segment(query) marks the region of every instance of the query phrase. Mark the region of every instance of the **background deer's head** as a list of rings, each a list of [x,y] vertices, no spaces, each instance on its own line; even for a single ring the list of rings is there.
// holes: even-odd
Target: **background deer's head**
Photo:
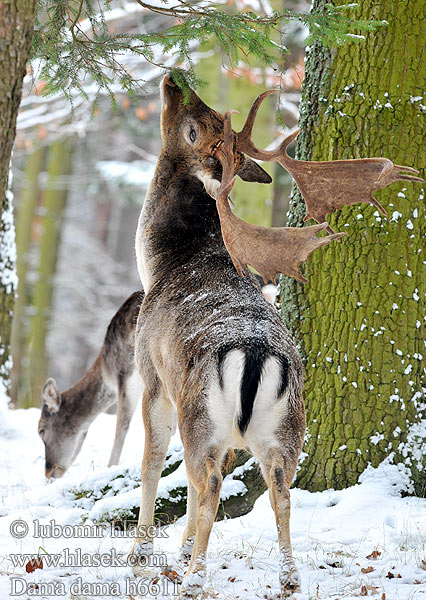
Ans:
[[[78,455],[87,433],[86,429],[82,430],[75,422],[75,416],[67,401],[66,394],[61,395],[54,379],[49,377],[44,386],[42,392],[42,408],[38,428],[39,434],[44,443],[45,449],[45,478],[58,478],[62,476]]]
[[[185,169],[185,174],[197,177],[204,185],[207,192],[215,198],[220,184],[222,173],[222,166],[219,160],[214,155],[215,150],[224,140],[224,116],[206,105],[193,90],[189,90],[189,101],[185,103],[183,94],[180,88],[174,84],[170,76],[166,75],[163,79],[161,86],[162,107],[161,112],[161,133],[163,152],[176,163],[177,167]],[[254,161],[236,150],[236,174],[246,182],[270,183],[272,180],[268,173]]]

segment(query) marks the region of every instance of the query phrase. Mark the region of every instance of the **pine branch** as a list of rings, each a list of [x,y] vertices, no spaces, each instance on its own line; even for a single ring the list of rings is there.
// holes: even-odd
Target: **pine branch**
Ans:
[[[325,45],[338,45],[364,37],[353,31],[369,31],[384,23],[375,21],[355,20],[346,15],[354,5],[335,7],[327,4],[322,14],[305,14],[286,11],[275,11],[269,14],[257,14],[250,10],[239,12],[226,12],[212,3],[191,3],[181,0],[174,6],[157,6],[143,0],[135,0],[147,22],[157,13],[165,17],[165,30],[142,34],[136,33],[111,33],[108,29],[109,0],[99,0],[100,12],[95,13],[91,0],[39,0],[39,13],[33,44],[32,57],[42,59],[41,77],[47,82],[44,92],[48,94],[62,93],[69,97],[71,89],[75,89],[84,95],[83,79],[89,77],[97,84],[97,93],[107,92],[113,101],[113,83],[119,82],[123,90],[131,93],[143,84],[143,80],[137,79],[127,71],[119,58],[125,54],[138,55],[149,64],[167,72],[171,70],[163,57],[175,56],[185,71],[179,71],[178,78],[183,87],[200,83],[197,79],[191,53],[194,44],[201,44],[213,39],[217,41],[223,54],[229,57],[231,65],[237,63],[239,55],[252,56],[277,70],[287,49],[273,39],[281,39],[280,33],[283,26],[291,20],[297,20],[309,27],[310,34],[307,40],[309,44],[316,40]],[[168,27],[168,18],[173,18],[176,22]]]

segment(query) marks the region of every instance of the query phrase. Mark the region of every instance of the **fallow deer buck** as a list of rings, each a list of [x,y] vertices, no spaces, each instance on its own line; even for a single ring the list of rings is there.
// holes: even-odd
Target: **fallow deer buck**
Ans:
[[[38,426],[39,434],[45,444],[45,474],[47,478],[57,478],[62,476],[76,458],[81,448],[91,424],[100,413],[105,411],[117,402],[117,417],[115,438],[108,466],[118,463],[126,435],[137,403],[142,393],[143,386],[134,362],[134,342],[135,326],[140,307],[144,296],[143,292],[134,292],[123,304],[114,316],[109,324],[101,350],[94,362],[84,375],[72,388],[60,393],[53,378],[47,379],[42,392],[42,411]]]
[[[289,529],[290,501],[289,491],[304,438],[305,418],[302,396],[302,366],[299,354],[277,311],[264,299],[254,278],[245,268],[250,263],[267,279],[272,279],[278,271],[303,280],[298,266],[312,251],[341,237],[342,232],[316,239],[317,233],[327,228],[326,222],[311,227],[266,229],[246,224],[231,213],[228,197],[235,175],[252,182],[269,183],[270,178],[259,165],[243,154],[257,156],[249,136],[256,111],[256,104],[241,135],[232,133],[229,113],[225,117],[210,108],[191,90],[188,103],[170,77],[166,75],[161,84],[161,128],[162,148],[139,220],[136,243],[138,269],[146,294],[136,325],[135,357],[146,388],[143,397],[143,417],[145,429],[145,447],[142,465],[142,498],[139,521],[143,533],[152,525],[157,487],[173,426],[173,416],[176,408],[188,479],[187,518],[182,550],[191,560],[181,588],[181,598],[195,598],[201,593],[206,577],[206,556],[209,537],[217,511],[222,480],[221,466],[229,448],[247,447],[258,459],[267,484],[278,530],[281,597],[287,597],[300,587],[299,575],[292,554]],[[141,533],[132,550],[135,558],[152,554],[153,538]],[[279,153],[265,156],[267,160],[279,160]],[[136,567],[135,574],[142,574],[143,570]]]

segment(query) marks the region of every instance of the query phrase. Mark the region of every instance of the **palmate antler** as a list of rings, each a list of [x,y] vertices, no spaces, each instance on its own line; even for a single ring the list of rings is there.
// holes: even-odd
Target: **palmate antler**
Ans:
[[[223,240],[237,271],[240,276],[247,272],[247,265],[254,267],[262,276],[265,282],[275,279],[276,273],[283,273],[300,281],[308,281],[301,273],[299,269],[300,263],[304,262],[314,250],[331,242],[345,235],[345,233],[336,233],[319,239],[315,235],[329,226],[327,222],[315,226],[300,228],[285,227],[273,228],[252,225],[238,218],[232,213],[229,203],[228,196],[234,184],[234,176],[238,163],[238,157],[234,152],[234,137],[231,125],[231,111],[225,114],[224,123],[224,142],[216,148],[216,155],[220,161],[223,169],[221,182],[216,201],[221,225]]]
[[[268,90],[259,95],[252,105],[245,124],[241,132],[236,134],[236,148],[250,157],[264,161],[276,161],[290,173],[296,182],[302,194],[306,204],[306,214],[304,218],[304,222],[311,218],[319,223],[325,220],[326,215],[346,205],[350,205],[367,202],[374,205],[383,215],[387,214],[384,208],[373,196],[374,191],[381,189],[398,180],[424,182],[421,178],[407,174],[412,173],[418,174],[417,170],[411,167],[395,165],[388,158],[372,158],[318,162],[297,160],[290,157],[287,153],[287,147],[297,137],[299,130],[287,137],[276,151],[267,151],[258,149],[252,141],[251,136],[256,115],[262,101],[277,90]],[[331,227],[327,226],[328,233],[334,233]]]

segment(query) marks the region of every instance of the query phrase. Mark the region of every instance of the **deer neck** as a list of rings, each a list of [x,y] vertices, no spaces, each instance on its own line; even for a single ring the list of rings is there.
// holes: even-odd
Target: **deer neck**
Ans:
[[[153,180],[150,184],[140,216],[136,238],[136,250],[138,269],[146,294],[157,281],[162,280],[177,267],[187,263],[201,251],[207,250],[211,252],[223,246],[215,200],[206,193],[203,183],[195,177],[182,172],[183,162],[169,157],[166,153],[162,153],[159,158]]]
[[[115,397],[115,393],[106,385],[102,373],[101,361],[98,357],[82,378],[73,386],[62,393],[61,411],[62,411],[74,428],[87,430],[91,424],[99,414],[107,409],[112,403]]]

